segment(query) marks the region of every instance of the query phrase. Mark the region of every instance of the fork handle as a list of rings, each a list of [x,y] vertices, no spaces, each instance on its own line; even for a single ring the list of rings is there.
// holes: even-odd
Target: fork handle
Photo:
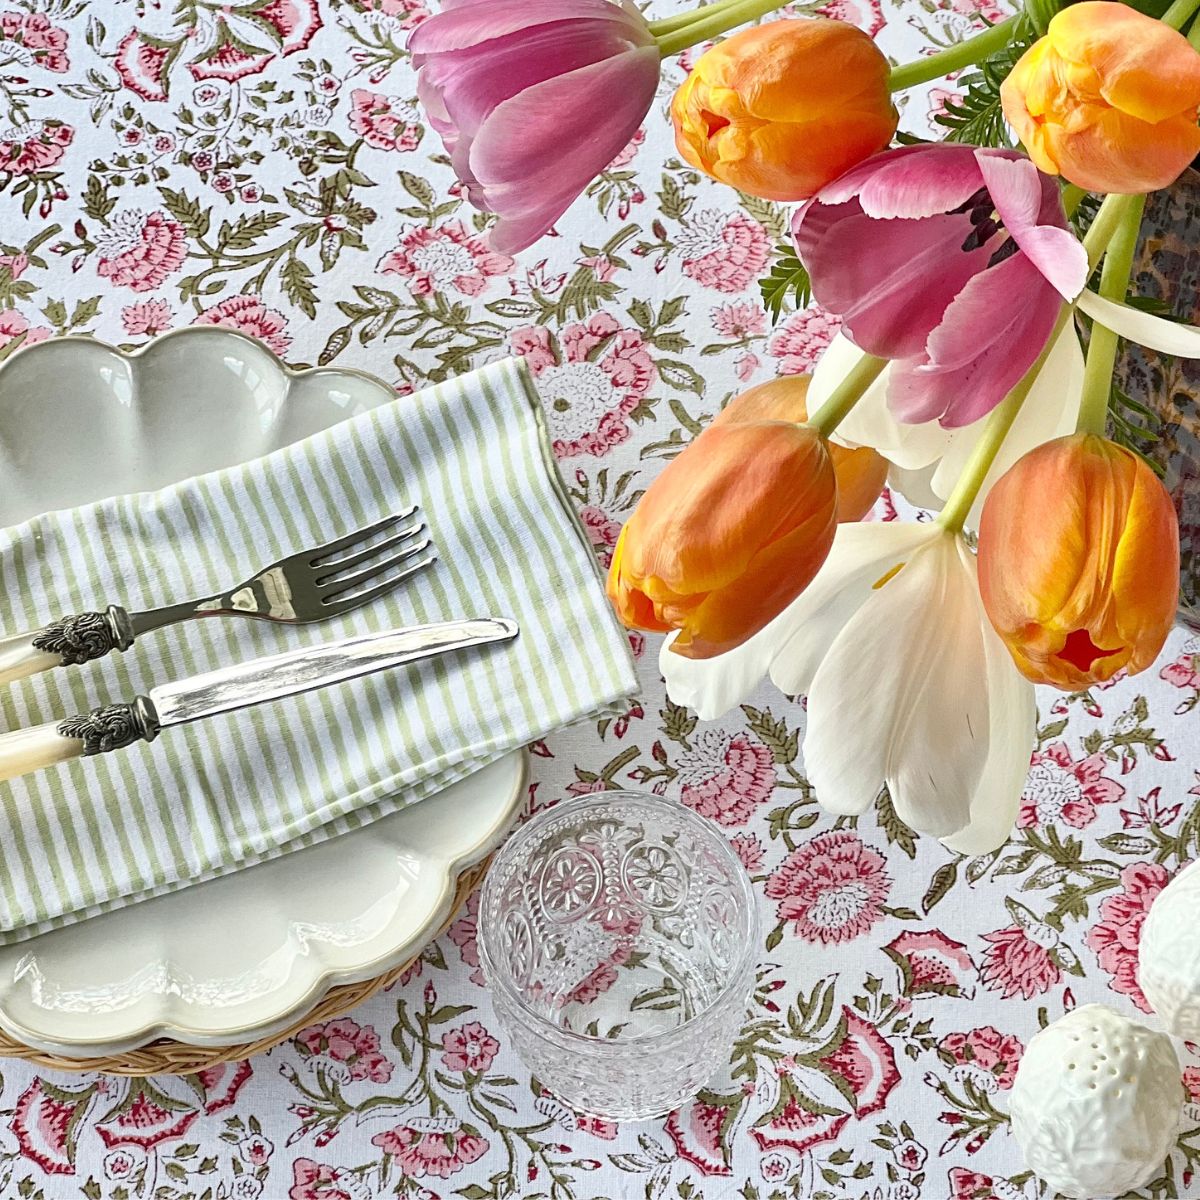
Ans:
[[[59,666],[78,665],[104,656],[114,650],[124,651],[133,644],[134,636],[131,619],[126,610],[113,604],[102,612],[87,612],[61,618],[36,631],[11,636],[0,640],[0,686]]]

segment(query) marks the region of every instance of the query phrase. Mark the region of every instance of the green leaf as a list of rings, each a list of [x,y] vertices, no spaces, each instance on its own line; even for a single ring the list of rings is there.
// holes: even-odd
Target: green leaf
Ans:
[[[284,213],[278,212],[261,211],[251,216],[241,216],[233,225],[223,222],[218,245],[225,250],[247,250],[260,238],[286,219]]]
[[[210,227],[210,210],[202,207],[198,200],[187,196],[181,189],[177,191],[166,187],[159,187],[165,206],[172,217],[182,225],[186,233],[192,238],[201,239],[207,235]]]
[[[407,193],[428,209],[435,203],[435,193],[433,187],[423,177],[404,170],[398,172],[401,184]]]
[[[314,319],[316,314],[316,292],[312,282],[314,273],[300,258],[288,257],[281,271],[281,278],[287,298],[301,309],[310,319]]]
[[[97,221],[104,222],[117,203],[116,199],[108,195],[107,187],[97,175],[91,174],[88,179],[84,195],[84,203],[83,208],[85,215]]]
[[[916,842],[914,833],[899,819],[886,788],[881,791],[876,803],[876,812],[878,821],[890,844],[897,845],[905,855],[911,859],[916,857]]]
[[[937,869],[921,901],[922,912],[927,915],[949,892],[957,881],[958,875],[958,860],[950,860]]]
[[[795,308],[804,308],[811,300],[811,283],[807,270],[801,262],[795,250],[789,243],[781,242],[776,247],[777,256],[768,275],[759,281],[763,304],[774,321],[778,321],[791,294]]]

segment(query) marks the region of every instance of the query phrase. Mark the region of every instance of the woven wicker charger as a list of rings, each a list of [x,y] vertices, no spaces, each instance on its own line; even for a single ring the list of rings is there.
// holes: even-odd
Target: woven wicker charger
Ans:
[[[420,955],[416,955],[372,980],[332,987],[314,1007],[287,1027],[252,1042],[224,1047],[201,1047],[165,1038],[125,1053],[89,1058],[66,1058],[29,1047],[0,1030],[0,1056],[20,1059],[48,1069],[70,1072],[98,1072],[130,1076],[165,1074],[185,1075],[262,1053],[285,1041],[310,1024],[329,1020],[350,1010],[395,983]],[[449,913],[435,937],[445,931],[486,872],[489,860],[485,860],[460,874]]]

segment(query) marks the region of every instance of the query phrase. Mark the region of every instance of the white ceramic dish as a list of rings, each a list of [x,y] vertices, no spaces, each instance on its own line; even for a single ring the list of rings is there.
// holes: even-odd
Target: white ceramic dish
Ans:
[[[500,841],[524,799],[526,755],[517,751],[450,789],[354,833],[227,877],[137,904],[0,950],[0,1028],[29,1045],[73,1058],[124,1052],[163,1036],[198,1045],[227,1045],[263,1036],[292,1022],[335,985],[372,977],[414,955],[444,922],[460,871],[485,857]],[[159,488],[191,475],[247,461],[395,397],[390,387],[366,374],[342,370],[290,371],[261,344],[231,330],[189,329],[162,336],[132,355],[86,338],[65,338],[22,349],[0,367],[0,526],[111,495]]]

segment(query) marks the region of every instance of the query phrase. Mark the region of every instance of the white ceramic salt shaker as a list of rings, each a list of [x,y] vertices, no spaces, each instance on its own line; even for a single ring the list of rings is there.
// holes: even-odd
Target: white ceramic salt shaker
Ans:
[[[1078,1008],[1034,1035],[1022,1057],[1010,1095],[1011,1126],[1029,1169],[1065,1196],[1093,1200],[1138,1188],[1159,1174],[1175,1141],[1182,1116],[1184,1098],[1179,1061],[1170,1039],[1097,1003]]]
[[[1171,1033],[1191,1041],[1200,1040],[1200,890],[1200,862],[1195,862],[1179,873],[1155,898],[1142,929],[1139,945],[1139,982],[1146,999]]]

